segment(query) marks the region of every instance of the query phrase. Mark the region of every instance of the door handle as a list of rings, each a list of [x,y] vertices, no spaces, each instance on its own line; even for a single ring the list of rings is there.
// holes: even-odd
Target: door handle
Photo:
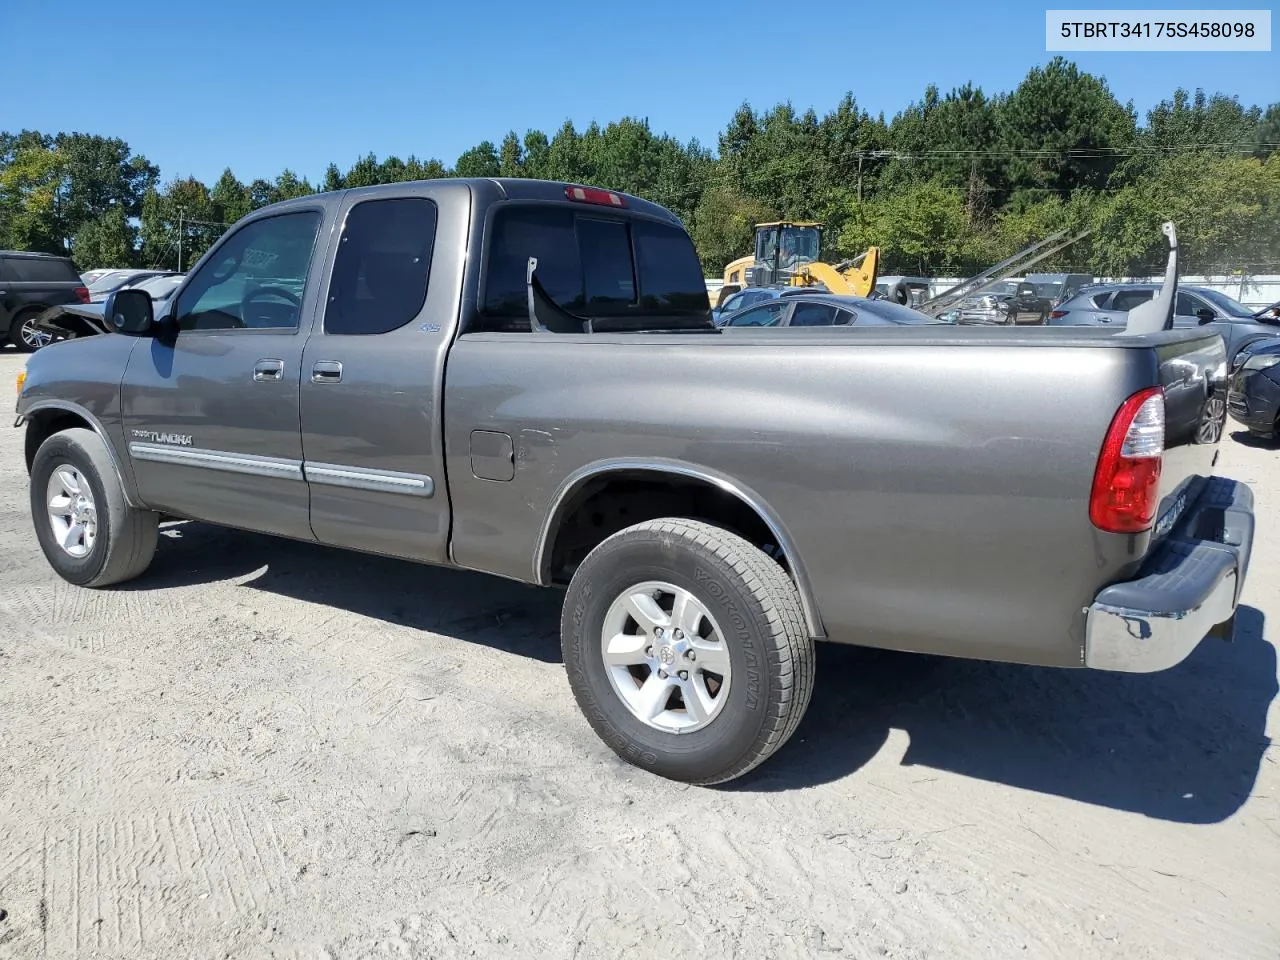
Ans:
[[[255,382],[269,382],[282,380],[284,361],[277,359],[261,359],[255,364],[253,378]]]
[[[342,379],[342,363],[334,361],[317,361],[313,366],[311,377],[313,383],[339,383]]]

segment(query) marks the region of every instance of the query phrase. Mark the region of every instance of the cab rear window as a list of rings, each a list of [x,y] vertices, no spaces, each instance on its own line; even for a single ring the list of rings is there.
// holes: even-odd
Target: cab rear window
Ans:
[[[637,314],[694,315],[709,311],[709,299],[697,254],[687,234],[678,227],[647,220],[621,218],[563,207],[511,205],[500,208],[494,215],[477,323],[472,329],[528,332],[526,281],[528,257],[538,258],[537,277],[550,295],[564,310],[590,317],[628,316]]]

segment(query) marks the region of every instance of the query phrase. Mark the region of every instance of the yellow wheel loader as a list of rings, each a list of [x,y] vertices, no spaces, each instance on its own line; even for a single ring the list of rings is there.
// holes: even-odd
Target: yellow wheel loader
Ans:
[[[868,296],[875,290],[881,250],[873,246],[858,257],[831,265],[821,261],[821,222],[775,221],[755,225],[755,253],[730,262],[724,270],[720,301],[746,287],[773,286],[824,286],[829,293]]]

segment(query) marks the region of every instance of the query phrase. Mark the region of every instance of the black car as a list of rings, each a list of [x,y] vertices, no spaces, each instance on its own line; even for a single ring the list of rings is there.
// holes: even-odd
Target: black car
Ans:
[[[1228,414],[1255,435],[1272,438],[1280,436],[1280,337],[1253,342],[1241,350],[1233,364],[1229,381]]]
[[[50,335],[36,327],[36,318],[51,306],[89,302],[89,294],[70,258],[46,254],[14,251],[0,251],[0,344],[6,340],[23,352],[31,352],[50,342]]]

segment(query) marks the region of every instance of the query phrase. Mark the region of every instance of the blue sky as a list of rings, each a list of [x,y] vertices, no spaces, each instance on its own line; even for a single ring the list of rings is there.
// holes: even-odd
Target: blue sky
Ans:
[[[287,166],[315,181],[331,159],[345,169],[362,154],[437,157],[448,165],[464,150],[486,138],[498,142],[508,129],[543,128],[549,135],[568,118],[580,127],[629,115],[647,117],[654,129],[710,145],[744,98],[759,109],[784,100],[823,112],[851,90],[864,108],[891,116],[934,82],[944,91],[970,80],[990,92],[1011,89],[1033,65],[1045,63],[1045,4],[930,1],[881,3],[675,2],[587,3],[582,0],[462,3],[223,0],[182,4],[135,0],[124,13],[87,0],[51,4],[9,0],[0,16],[0,36],[49,36],[50,43],[7,43],[0,69],[0,129],[74,130],[122,137],[170,177],[191,174],[211,183],[228,164],[242,180],[274,176]],[[1068,54],[1084,69],[1104,75],[1121,101],[1133,100],[1142,114],[1179,85],[1236,95],[1247,104],[1280,100],[1280,55],[1273,53],[1150,53]]]

